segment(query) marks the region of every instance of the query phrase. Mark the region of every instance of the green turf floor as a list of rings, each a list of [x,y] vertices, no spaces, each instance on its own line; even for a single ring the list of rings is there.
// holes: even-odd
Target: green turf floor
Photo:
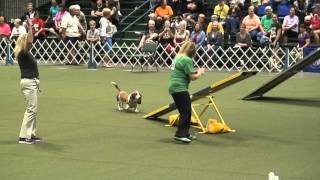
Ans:
[[[158,107],[170,103],[171,99],[167,92],[168,72],[150,73],[129,72],[118,70],[106,70],[88,71],[85,67],[66,69],[55,66],[40,66],[42,92],[39,97],[38,133],[44,138],[44,142],[34,145],[23,145],[16,143],[24,111],[24,103],[19,87],[19,71],[17,66],[0,66],[0,180],[104,180],[108,179],[149,180],[157,179],[166,180],[175,179],[194,180],[198,179],[209,180],[266,180],[268,172],[273,171],[280,176],[280,180],[319,180],[320,172],[319,164],[320,158],[320,75],[298,74],[266,94],[269,98],[259,101],[242,101],[241,98],[271,78],[274,74],[260,74],[216,93],[215,98],[225,119],[238,132],[218,135],[198,135],[198,140],[188,145],[178,144],[172,140],[176,128],[164,127],[164,123],[143,119],[142,116]],[[117,112],[115,97],[116,90],[110,85],[110,81],[115,81],[124,89],[130,91],[138,89],[143,93],[141,113]],[[200,79],[192,83],[190,88],[192,92],[209,85],[232,74],[230,73],[215,72],[206,74]]]

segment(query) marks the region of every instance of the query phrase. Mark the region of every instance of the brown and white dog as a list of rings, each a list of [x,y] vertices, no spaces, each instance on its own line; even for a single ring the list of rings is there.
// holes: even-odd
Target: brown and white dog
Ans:
[[[124,109],[126,110],[129,109],[134,109],[134,112],[139,112],[138,108],[138,104],[142,104],[141,103],[142,96],[140,92],[136,90],[129,94],[128,93],[128,92],[121,90],[117,84],[118,83],[112,82],[110,83],[115,86],[115,87],[118,91],[116,98],[117,100],[118,106],[118,110],[120,111]]]

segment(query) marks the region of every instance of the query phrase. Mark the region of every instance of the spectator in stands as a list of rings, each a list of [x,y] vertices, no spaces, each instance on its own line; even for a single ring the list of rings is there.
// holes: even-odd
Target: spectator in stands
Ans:
[[[234,47],[241,48],[243,48],[250,47],[252,43],[252,40],[250,35],[247,31],[246,29],[247,29],[245,24],[241,24],[240,27],[240,31],[241,32],[237,33],[236,38],[236,43]]]
[[[64,14],[61,24],[61,36],[64,41],[69,45],[68,48],[71,48],[71,54],[68,54],[68,60],[70,61],[65,64],[74,64],[72,65],[78,64],[73,60],[76,60],[72,57],[76,57],[75,53],[76,53],[75,49],[73,48],[73,44],[76,48],[79,41],[80,41],[80,37],[85,34],[85,33],[84,29],[80,23],[78,18],[76,14],[77,12],[76,8],[77,9],[76,5],[73,5],[69,7],[69,14],[68,12],[65,16]]]
[[[297,38],[298,36],[298,31],[299,19],[295,14],[295,9],[293,8],[290,9],[290,14],[286,16],[285,17],[283,22],[282,29],[283,42],[286,43],[288,42],[288,37],[293,38]]]
[[[320,42],[319,43],[320,27],[320,11],[316,9],[318,9],[319,8],[314,8],[313,18],[312,16],[311,20],[311,24],[310,26],[312,30],[315,40],[315,41],[318,45]]]
[[[203,30],[206,30],[207,28],[207,26],[205,14],[202,13],[198,15],[198,21],[197,21],[201,26]]]
[[[239,30],[240,21],[241,17],[241,10],[236,1],[232,0],[231,2],[230,0],[230,7],[226,20],[226,30],[228,34],[235,35]]]
[[[213,24],[213,23],[217,22],[218,24],[218,28],[217,26],[219,33],[220,31],[223,35],[224,33],[224,29],[222,24],[218,21],[219,17],[218,16],[214,14],[214,15],[211,16],[211,21],[208,25],[206,31],[207,36],[212,30]]]
[[[229,6],[225,4],[225,0],[220,0],[218,6],[217,4],[214,8],[214,14],[218,15],[220,19],[219,19],[222,23],[223,25],[227,17],[229,10]]]
[[[174,33],[171,31],[170,26],[170,21],[168,20],[166,20],[164,24],[164,26],[163,30],[159,35],[159,42],[169,55],[173,50],[174,44],[173,42],[174,38]]]
[[[304,22],[304,18],[306,15],[307,5],[306,0],[295,0],[293,3],[293,7],[294,7],[297,13],[297,15],[299,18],[299,22],[302,23]]]
[[[270,32],[269,41],[270,42],[272,47],[275,48],[279,46],[279,44],[282,34],[282,26],[278,19],[277,15],[273,14],[272,16],[273,22]]]
[[[213,21],[212,28],[211,32],[208,33],[207,38],[207,48],[210,49],[212,48],[215,49],[222,45],[223,37],[223,35],[220,31],[219,33],[218,26],[219,24],[216,20],[214,23]]]
[[[106,7],[110,9],[111,9],[111,15],[110,20],[112,23],[113,24],[117,27],[119,23],[119,9],[118,9],[119,7],[118,6],[119,0],[106,0]]]
[[[100,19],[102,16],[102,12],[105,7],[105,6],[102,1],[103,0],[96,0],[96,3],[93,3],[91,12],[91,16],[95,21],[96,23],[100,21]]]
[[[186,13],[190,15],[194,18],[197,17],[198,14],[203,13],[204,13],[203,8],[203,0],[187,0]]]
[[[53,28],[54,26],[54,22],[56,14],[60,11],[58,4],[56,1],[57,0],[51,0],[51,6],[49,10],[49,15],[46,20],[45,22],[46,26],[46,28]]]
[[[22,24],[22,23],[21,19],[15,19],[14,24],[14,26],[11,33],[10,39],[17,39],[20,34],[27,33],[26,29],[25,28]]]
[[[8,23],[6,22],[6,18],[4,16],[0,16],[0,40],[4,38],[9,38],[11,34],[11,29]]]
[[[175,46],[181,46],[184,42],[189,40],[190,33],[187,29],[186,31],[186,24],[187,24],[185,20],[181,21],[178,27],[178,28],[175,33],[174,42]]]
[[[148,31],[144,33],[139,43],[138,48],[139,49],[143,49],[144,44],[147,42],[156,42],[158,39],[158,33],[155,32],[156,28],[155,30],[155,21],[151,20],[149,20],[148,23]]]
[[[195,42],[196,48],[198,48],[204,45],[206,36],[204,31],[203,31],[201,26],[200,23],[197,22],[195,25],[194,31],[191,33],[191,37],[190,39],[194,44]]]
[[[64,4],[59,4],[59,9],[60,9],[58,13],[56,14],[55,21],[55,26],[54,30],[50,29],[48,30],[52,33],[57,33],[61,34],[62,33],[61,24],[63,17],[67,15],[68,14],[70,13],[66,10],[66,9]]]
[[[160,6],[156,7],[155,11],[154,12],[154,13],[156,17],[156,29],[160,30],[163,26],[164,21],[169,20],[170,20],[170,19],[173,15],[173,11],[171,7],[167,4],[167,0],[161,0],[161,2]]]
[[[162,0],[161,6],[157,7],[155,11],[155,13],[157,17],[157,21],[162,21],[160,22],[167,20],[169,20],[172,15],[173,17],[173,12],[172,8],[168,5],[167,4],[167,0]]]
[[[33,3],[29,2],[31,3],[27,3],[26,7],[26,11],[22,17],[21,18],[22,21],[26,22],[27,18],[27,17],[31,19],[31,21],[34,17],[35,13],[33,6]]]
[[[87,23],[85,15],[81,10],[80,6],[76,4],[77,5],[72,5],[74,6],[74,10],[76,15],[77,16],[82,27],[85,33],[87,30]]]
[[[299,28],[298,43],[298,49],[303,52],[303,49],[309,46],[310,44],[310,35],[306,30],[307,27],[303,24],[300,24]]]
[[[39,39],[43,39],[46,35],[45,28],[44,30],[45,26],[45,22],[39,17],[39,11],[36,11],[33,20],[32,18],[33,33],[35,40]]]
[[[87,34],[86,40],[92,43],[96,43],[100,41],[100,32],[97,28],[96,30],[96,24],[95,20],[91,20],[89,21],[89,25],[90,29],[87,31],[86,36]]]
[[[267,6],[265,9],[265,14],[261,19],[261,25],[264,32],[259,32],[257,36],[257,38],[260,42],[261,45],[265,45],[269,39],[270,33],[273,23],[272,13],[272,9],[271,6]]]
[[[245,26],[247,31],[250,35],[250,36],[253,40],[257,40],[257,36],[259,32],[265,33],[264,32],[263,28],[261,28],[261,23],[259,18],[254,12],[254,6],[250,6],[248,10],[248,15],[244,18],[242,22]]]
[[[272,16],[273,22],[272,27],[270,33],[269,40],[272,51],[273,52],[269,60],[269,66],[271,69],[280,70],[281,68],[281,58],[279,57],[277,52],[282,33],[282,26],[278,19],[277,15],[273,14]]]

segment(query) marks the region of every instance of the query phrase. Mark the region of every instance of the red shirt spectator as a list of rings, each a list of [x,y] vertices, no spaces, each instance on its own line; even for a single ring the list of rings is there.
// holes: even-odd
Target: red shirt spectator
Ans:
[[[9,25],[9,24],[6,23],[4,16],[0,16],[0,39],[3,37],[9,37],[11,34],[11,29]]]
[[[37,37],[42,36],[46,36],[46,33],[44,27],[45,27],[45,23],[40,17],[39,19],[39,14],[37,11],[35,17],[32,21],[33,31],[34,36]]]
[[[311,26],[312,30],[316,30],[320,29],[320,18],[318,14],[316,14],[312,17],[311,22]]]

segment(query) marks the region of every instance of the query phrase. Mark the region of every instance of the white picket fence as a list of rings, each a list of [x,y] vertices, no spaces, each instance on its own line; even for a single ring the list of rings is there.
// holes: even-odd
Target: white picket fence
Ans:
[[[178,47],[170,48],[158,44],[154,52],[150,51],[146,52],[138,49],[136,44],[116,43],[109,50],[105,48],[105,45],[101,43],[91,44],[87,41],[80,41],[75,44],[55,39],[46,39],[41,41],[37,40],[33,45],[31,52],[39,63],[52,64],[64,64],[68,63],[81,64],[91,64],[102,65],[108,63],[117,68],[134,67],[139,67],[152,66],[160,69],[169,68],[177,50],[178,52]],[[204,47],[198,47],[194,63],[195,67],[204,67],[211,71],[219,71],[223,70],[232,71],[266,71],[270,72],[275,71],[280,71],[295,64],[301,58],[301,54],[298,49],[294,48],[290,49],[286,48],[281,48],[273,49],[269,47],[265,48],[256,48],[254,47],[245,49],[229,47],[227,48],[219,47],[215,49]],[[15,41],[2,39],[0,42],[0,63],[3,65],[11,61],[16,64],[13,53]]]

